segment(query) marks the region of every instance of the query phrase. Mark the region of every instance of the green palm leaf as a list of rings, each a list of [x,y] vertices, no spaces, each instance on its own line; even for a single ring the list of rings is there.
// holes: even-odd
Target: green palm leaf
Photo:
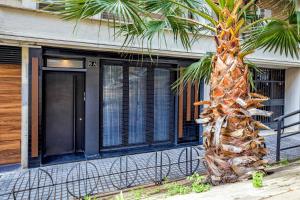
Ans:
[[[188,82],[190,82],[194,84],[196,83],[200,84],[202,80],[203,81],[207,84],[210,82],[212,69],[212,60],[215,54],[209,53],[203,57],[198,61],[183,69],[183,70],[180,77],[172,84],[172,88],[173,90],[177,90],[181,84],[184,88]],[[258,66],[254,63],[250,61],[246,60],[245,63],[247,65],[249,69],[248,80],[250,84],[252,89],[255,90],[255,85],[254,80],[253,73],[255,70],[258,74],[262,72]]]
[[[63,15],[63,19],[69,20],[74,19],[80,20],[95,16],[95,15],[100,14],[107,13],[111,15],[112,19],[112,23],[117,24],[115,23],[122,24],[126,24],[130,22],[135,25],[135,28],[137,28],[143,24],[143,20],[141,18],[140,13],[143,12],[141,8],[138,3],[134,0],[54,0],[50,8],[53,7],[58,13]]]
[[[209,83],[211,75],[212,69],[212,62],[213,54],[209,53],[198,61],[183,69],[181,76],[172,84],[172,89],[175,90],[181,85],[185,86],[188,82],[190,82],[194,84],[195,84],[197,81],[200,85],[201,81],[205,81],[205,83]],[[183,91],[178,91],[181,92]]]
[[[299,55],[299,47],[300,39],[299,35],[297,31],[297,24],[290,24],[289,22],[281,20],[272,20],[265,25],[258,26],[253,28],[249,34],[247,35],[248,39],[243,42],[243,47],[244,51],[254,50],[261,47],[265,51],[271,51],[275,52],[275,53],[279,51],[282,55],[284,52],[286,56],[291,55],[292,57],[296,56],[298,59]]]

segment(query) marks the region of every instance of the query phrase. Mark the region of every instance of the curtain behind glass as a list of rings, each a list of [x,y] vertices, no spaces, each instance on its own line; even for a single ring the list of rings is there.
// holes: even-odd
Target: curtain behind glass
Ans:
[[[103,68],[103,147],[121,145],[122,143],[122,117],[123,85],[123,73],[122,66],[116,66],[104,65]]]
[[[171,98],[170,77],[170,71],[166,69],[155,69],[154,76],[154,141],[165,141],[169,140],[170,127],[171,113]]]
[[[129,67],[129,144],[136,144],[145,143],[146,141],[146,92],[147,74],[147,70],[146,68],[138,67]]]

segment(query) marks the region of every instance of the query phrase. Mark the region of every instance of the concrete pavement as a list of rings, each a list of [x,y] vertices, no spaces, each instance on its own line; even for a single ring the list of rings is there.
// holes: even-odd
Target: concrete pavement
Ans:
[[[169,197],[168,200],[226,200],[300,200],[300,162],[292,164],[288,166],[281,167],[275,170],[275,173],[264,178],[264,186],[261,188],[254,188],[251,181],[247,181],[219,186],[213,187],[210,191],[203,193],[197,194],[193,193],[186,195]]]

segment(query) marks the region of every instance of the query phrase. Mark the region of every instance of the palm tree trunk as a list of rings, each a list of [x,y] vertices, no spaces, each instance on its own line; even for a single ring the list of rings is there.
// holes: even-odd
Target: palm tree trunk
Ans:
[[[238,34],[235,33],[235,23],[229,27],[224,23],[220,23],[218,27],[218,34],[215,38],[217,45],[217,52],[213,60],[213,70],[211,76],[210,102],[201,102],[197,104],[210,104],[200,115],[199,123],[203,123],[205,127],[204,137],[205,137],[204,145],[206,150],[204,163],[208,170],[210,180],[212,184],[218,184],[232,182],[248,178],[254,170],[263,170],[266,162],[263,158],[267,152],[265,145],[264,138],[259,135],[259,129],[267,127],[252,118],[255,115],[271,116],[271,113],[256,108],[263,106],[261,102],[268,100],[266,96],[250,93],[250,89],[248,81],[248,67],[244,62],[240,47]]]

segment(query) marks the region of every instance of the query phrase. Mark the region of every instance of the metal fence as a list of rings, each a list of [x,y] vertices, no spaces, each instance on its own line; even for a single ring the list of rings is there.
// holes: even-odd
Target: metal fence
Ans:
[[[158,151],[153,153],[118,157],[109,163],[109,170],[103,170],[108,165],[99,165],[101,159],[96,162],[90,161],[85,161],[74,164],[65,174],[60,177],[60,180],[53,176],[49,170],[40,168],[34,171],[30,170],[24,171],[15,181],[12,190],[6,193],[0,195],[0,199],[36,199],[40,200],[57,199],[79,199],[89,195],[93,195],[106,192],[105,188],[110,188],[109,191],[116,191],[121,190],[135,186],[152,183],[158,184],[162,184],[165,179],[169,180],[181,178],[192,175],[193,173],[203,171],[203,166],[200,157],[200,153],[201,149],[197,147],[188,147],[182,149],[176,153],[173,151]]]
[[[277,162],[281,160],[280,159],[281,151],[284,151],[300,147],[300,141],[298,144],[294,145],[290,145],[286,147],[282,147],[281,145],[282,139],[294,136],[300,134],[299,126],[300,124],[299,118],[300,110],[296,110],[298,111],[295,111],[285,115],[283,115],[275,119],[274,121],[277,122],[277,139],[276,156],[276,160]],[[290,118],[292,117],[296,117],[296,121],[294,122],[290,122],[287,124],[284,123],[286,118]],[[295,126],[297,126],[295,131],[289,132],[285,132],[286,129],[293,128],[295,129]]]

